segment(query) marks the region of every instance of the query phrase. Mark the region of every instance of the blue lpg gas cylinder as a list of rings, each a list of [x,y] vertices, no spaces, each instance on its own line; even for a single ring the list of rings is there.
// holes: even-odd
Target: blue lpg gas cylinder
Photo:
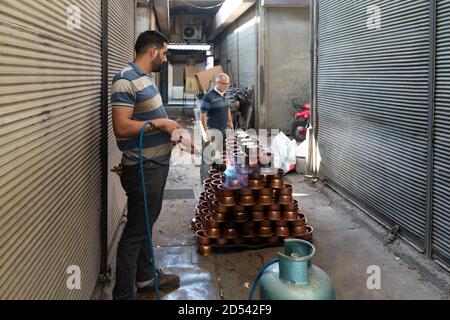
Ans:
[[[264,272],[260,280],[260,299],[265,300],[336,300],[336,295],[335,290],[330,278],[324,271],[311,263],[311,261],[315,254],[315,247],[310,243],[306,241],[295,239],[289,239],[285,241],[285,254],[278,253],[279,262],[272,265]]]

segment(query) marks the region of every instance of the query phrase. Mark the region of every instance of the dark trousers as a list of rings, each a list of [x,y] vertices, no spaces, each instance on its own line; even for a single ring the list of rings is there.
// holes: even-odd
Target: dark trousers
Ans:
[[[118,300],[125,300],[134,299],[136,291],[135,282],[143,282],[153,279],[152,264],[148,238],[146,233],[144,205],[139,166],[126,166],[120,180],[128,198],[128,210],[127,221],[120,241],[118,246],[116,262],[116,280],[113,292],[113,299]],[[144,165],[144,169],[150,227],[156,222],[161,210],[164,190],[169,170],[169,166],[162,166],[148,163]]]

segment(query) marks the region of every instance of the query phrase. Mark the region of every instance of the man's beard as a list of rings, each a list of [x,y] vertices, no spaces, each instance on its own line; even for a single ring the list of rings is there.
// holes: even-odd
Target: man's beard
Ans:
[[[161,58],[158,55],[152,62],[152,68],[153,72],[161,72],[163,66],[163,62]]]

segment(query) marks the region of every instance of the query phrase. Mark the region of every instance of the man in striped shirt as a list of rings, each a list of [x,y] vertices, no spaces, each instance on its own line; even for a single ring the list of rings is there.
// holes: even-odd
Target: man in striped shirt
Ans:
[[[168,44],[168,39],[160,33],[155,31],[146,31],[139,36],[135,46],[136,56],[134,62],[130,62],[128,67],[121,71],[114,77],[112,85],[112,115],[113,125],[118,147],[123,152],[122,163],[124,169],[120,179],[128,197],[128,209],[127,222],[118,246],[116,268],[116,282],[113,293],[113,299],[135,299],[135,284],[139,290],[153,289],[153,283],[152,262],[150,256],[150,250],[145,227],[145,215],[139,168],[139,135],[145,122],[151,119],[152,125],[146,128],[143,146],[144,169],[149,215],[151,226],[156,222],[161,210],[163,194],[169,169],[169,164],[173,145],[171,141],[172,134],[180,127],[175,121],[169,120],[163,105],[161,96],[150,73],[161,71],[163,64],[167,62]],[[166,274],[158,270],[159,287],[164,288],[170,288],[179,286],[179,276]]]

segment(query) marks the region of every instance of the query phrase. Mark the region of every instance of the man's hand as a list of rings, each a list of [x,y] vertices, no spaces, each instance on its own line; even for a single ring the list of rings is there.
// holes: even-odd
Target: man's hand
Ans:
[[[195,147],[190,135],[188,131],[184,129],[180,129],[174,131],[171,139],[174,146],[178,145],[181,150],[190,152],[190,154],[194,155],[198,152]]]
[[[180,129],[181,127],[178,123],[172,120],[168,119],[157,119],[152,121],[152,123],[158,127],[161,131],[167,133],[170,137],[175,132],[173,131]]]

